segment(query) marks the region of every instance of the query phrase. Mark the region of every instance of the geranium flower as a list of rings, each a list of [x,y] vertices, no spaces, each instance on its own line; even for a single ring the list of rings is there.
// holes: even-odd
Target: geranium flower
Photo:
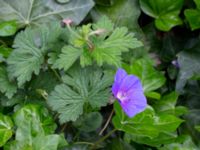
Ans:
[[[130,117],[132,117],[141,112],[145,109],[147,105],[147,101],[145,96],[144,95],[142,85],[138,77],[137,77],[133,75],[127,75],[127,73],[122,69],[118,69],[115,76],[114,83],[112,87],[112,92],[115,98],[117,99],[121,106],[124,112]]]

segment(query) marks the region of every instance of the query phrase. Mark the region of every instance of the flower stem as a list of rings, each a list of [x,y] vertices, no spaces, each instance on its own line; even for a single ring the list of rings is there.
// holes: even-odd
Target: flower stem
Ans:
[[[113,108],[104,126],[100,132],[99,131],[99,135],[102,135],[105,130],[107,127],[111,119],[114,112],[114,110]]]

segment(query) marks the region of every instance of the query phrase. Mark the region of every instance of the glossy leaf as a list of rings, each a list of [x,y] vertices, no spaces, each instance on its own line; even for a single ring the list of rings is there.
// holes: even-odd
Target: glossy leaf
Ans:
[[[17,30],[17,26],[15,21],[7,21],[9,22],[4,22],[0,23],[0,36],[10,36],[14,34],[15,34],[16,30]]]
[[[163,31],[168,31],[173,27],[182,24],[182,20],[180,19],[179,14],[180,12],[184,1],[182,0],[178,0],[174,2],[173,0],[140,0],[140,5],[143,12],[152,17],[155,18],[155,24],[157,28]]]
[[[13,128],[12,130],[13,126],[13,123],[10,117],[8,116],[6,116],[2,114],[0,114],[0,147],[1,147],[12,137],[13,133]]]

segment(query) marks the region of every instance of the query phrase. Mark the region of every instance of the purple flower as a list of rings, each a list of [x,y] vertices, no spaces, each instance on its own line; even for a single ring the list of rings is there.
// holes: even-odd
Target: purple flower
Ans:
[[[126,114],[130,117],[132,117],[141,112],[145,109],[147,105],[147,101],[145,96],[144,95],[142,85],[138,77],[137,77],[133,75],[127,75],[127,73],[122,69],[118,69],[116,74],[115,77],[114,83],[112,87],[112,92],[115,98],[117,98],[121,106]]]

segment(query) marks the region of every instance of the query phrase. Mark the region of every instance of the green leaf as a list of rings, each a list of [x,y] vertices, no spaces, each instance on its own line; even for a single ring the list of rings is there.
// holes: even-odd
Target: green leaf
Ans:
[[[0,86],[0,90],[2,93],[6,93],[4,94],[9,98],[10,98],[16,93],[17,89],[17,87],[15,83],[9,81],[7,73],[5,67],[1,67],[0,65],[0,84],[1,82]]]
[[[185,9],[184,13],[187,20],[188,21],[190,26],[192,30],[195,30],[200,28],[200,18],[199,20],[200,16],[200,2],[198,0],[194,0],[195,3],[197,7],[196,9]]]
[[[121,66],[121,56],[122,52],[126,52],[132,49],[142,46],[142,43],[136,39],[132,33],[128,33],[128,29],[124,27],[118,28],[113,29],[113,23],[106,17],[102,17],[97,23],[84,25],[80,28],[75,29],[69,28],[70,33],[69,40],[70,45],[66,46],[62,49],[62,52],[56,62],[53,67],[66,70],[74,64],[74,62],[80,58],[80,63],[82,67],[90,65],[95,61],[101,67],[104,63],[116,66],[118,67]]]
[[[54,64],[53,67],[56,68],[61,69],[63,68],[64,70],[68,70],[75,62],[81,55],[83,52],[82,50],[71,46],[66,46],[62,48],[62,52],[59,56],[59,60],[58,58],[57,60]]]
[[[164,85],[166,79],[165,79],[164,75],[160,72],[154,69],[152,63],[145,59],[140,59],[136,61],[131,65],[124,65],[124,66],[126,70],[129,74],[133,74],[139,77],[142,83],[144,92],[148,94],[148,92],[151,92],[159,88],[163,85]]]
[[[34,137],[38,135],[43,134],[43,135],[53,133],[56,127],[55,123],[53,122],[53,118],[49,115],[48,111],[44,107],[37,105],[30,104],[23,107],[16,112],[15,113],[13,118],[14,118],[15,125],[18,127],[16,133],[16,139],[20,141],[26,141],[27,137],[29,139],[28,137]]]
[[[108,38],[101,42],[97,42],[97,44],[95,48],[92,53],[92,56],[96,61],[99,66],[103,65],[104,62],[108,63],[106,64],[114,65],[118,67],[121,66],[121,57],[120,57],[122,52],[126,52],[130,49],[131,49],[142,46],[142,43],[135,38],[134,38],[133,34],[129,33],[128,32],[127,28],[123,27],[119,28],[116,28],[113,32]]]
[[[190,26],[192,30],[195,30],[200,28],[200,9],[186,9],[184,12],[186,18],[189,23]]]
[[[152,17],[156,19],[155,22],[156,27],[161,30],[164,31],[168,31],[173,27],[177,25],[183,24],[182,23],[182,21],[179,16],[180,11],[182,7],[184,1],[182,0],[178,0],[174,2],[173,0],[140,0],[140,5],[143,12]]]
[[[68,75],[65,75],[63,78],[64,83],[59,85],[55,87],[55,89],[50,95],[48,98],[48,103],[55,112],[56,110],[59,114],[60,122],[63,123],[71,120],[74,121],[83,113],[83,108],[84,104],[88,103],[94,108],[98,108],[107,104],[110,94],[110,90],[109,86],[112,84],[113,78],[107,71],[103,73],[101,69],[91,67],[83,69],[82,69],[75,66],[68,71]]]
[[[1,147],[12,137],[13,133],[12,129],[13,127],[13,123],[10,117],[8,116],[6,116],[0,113],[0,147]]]
[[[176,90],[180,92],[183,92],[183,89],[187,81],[191,78],[196,75],[199,75],[200,73],[200,64],[199,57],[200,59],[200,54],[196,52],[191,52],[183,51],[178,54],[178,61],[180,68],[180,69],[176,83]]]
[[[17,30],[17,26],[15,21],[9,21],[1,23],[0,24],[0,36],[10,36],[14,34],[15,34],[16,30]]]
[[[108,146],[106,146],[105,150],[126,150],[124,149],[129,150],[136,150],[134,147],[127,143],[123,140],[118,138],[113,138],[111,142],[111,143],[108,144]]]
[[[21,31],[16,37],[13,45],[14,49],[10,55],[7,61],[8,65],[8,72],[11,79],[16,78],[18,82],[18,86],[21,87],[26,81],[30,81],[32,76],[32,74],[34,74],[38,75],[43,63],[44,63],[44,57],[48,50],[53,46],[53,42],[57,41],[59,36],[61,32],[61,29],[59,24],[52,24],[47,27],[48,26],[43,26],[37,29],[34,29],[28,28],[24,31]]]
[[[192,137],[187,136],[184,141],[180,143],[176,142],[167,144],[160,148],[158,149],[161,150],[197,150],[199,149],[193,142],[191,138]]]
[[[69,18],[72,19],[75,24],[79,24],[84,18],[93,6],[94,4],[95,3],[91,0],[85,0],[84,2],[80,0],[72,0],[68,3],[64,4],[59,3],[54,0],[7,0],[5,1],[0,1],[0,12],[1,16],[0,21],[5,21],[16,20],[19,27],[30,26],[28,25],[38,26],[38,25],[51,22],[53,20],[60,20],[65,18]]]
[[[101,126],[103,119],[100,113],[98,112],[93,112],[89,113],[81,117],[75,122],[74,123],[74,124],[80,131],[85,132],[89,132],[94,131]]]
[[[126,26],[130,30],[137,34],[138,32],[141,33],[141,29],[139,27],[138,23],[138,19],[140,15],[140,10],[138,4],[139,3],[135,0],[115,0],[112,5],[106,7],[101,5],[97,3],[93,10],[91,11],[92,19],[96,21],[100,18],[105,15],[109,17],[109,19],[111,19],[115,25],[120,26]],[[105,3],[108,1],[104,2]]]
[[[195,128],[196,130],[200,132],[200,125],[196,125]]]
[[[30,104],[23,107],[16,112],[15,113],[13,118],[16,126],[17,128],[15,137],[15,141],[8,143],[5,147],[6,150],[57,150],[59,143],[62,142],[62,136],[53,134],[56,127],[55,123],[54,123],[52,118],[44,107],[37,105],[32,105]]]
[[[157,137],[159,133],[159,131],[154,127],[153,122],[154,111],[153,110],[151,107],[148,107],[146,110],[132,118],[128,118],[124,113],[122,110],[121,106],[117,103],[119,102],[115,102],[114,106],[116,114],[117,115],[113,117],[112,121],[116,129],[121,130],[127,133],[138,135],[141,135],[146,136],[150,138]]]
[[[132,134],[139,136],[147,137],[152,139],[158,137],[161,132],[172,132],[176,130],[177,128],[183,121],[175,116],[166,114],[160,114],[162,115],[156,114],[155,115],[154,109],[149,106],[142,112],[138,114],[132,118],[128,118],[124,113],[118,102],[115,102],[114,107],[116,114],[117,115],[113,117],[113,123],[116,129],[121,130],[127,133]]]
[[[155,147],[159,147],[164,144],[168,144],[172,143],[176,141],[178,136],[177,135],[176,133],[162,132],[164,133],[160,133],[158,137],[154,138],[149,138],[141,135],[141,136],[136,135],[132,134],[127,134],[126,132],[124,139],[125,137],[125,141],[129,141],[127,142],[133,141],[138,143],[147,145]]]

